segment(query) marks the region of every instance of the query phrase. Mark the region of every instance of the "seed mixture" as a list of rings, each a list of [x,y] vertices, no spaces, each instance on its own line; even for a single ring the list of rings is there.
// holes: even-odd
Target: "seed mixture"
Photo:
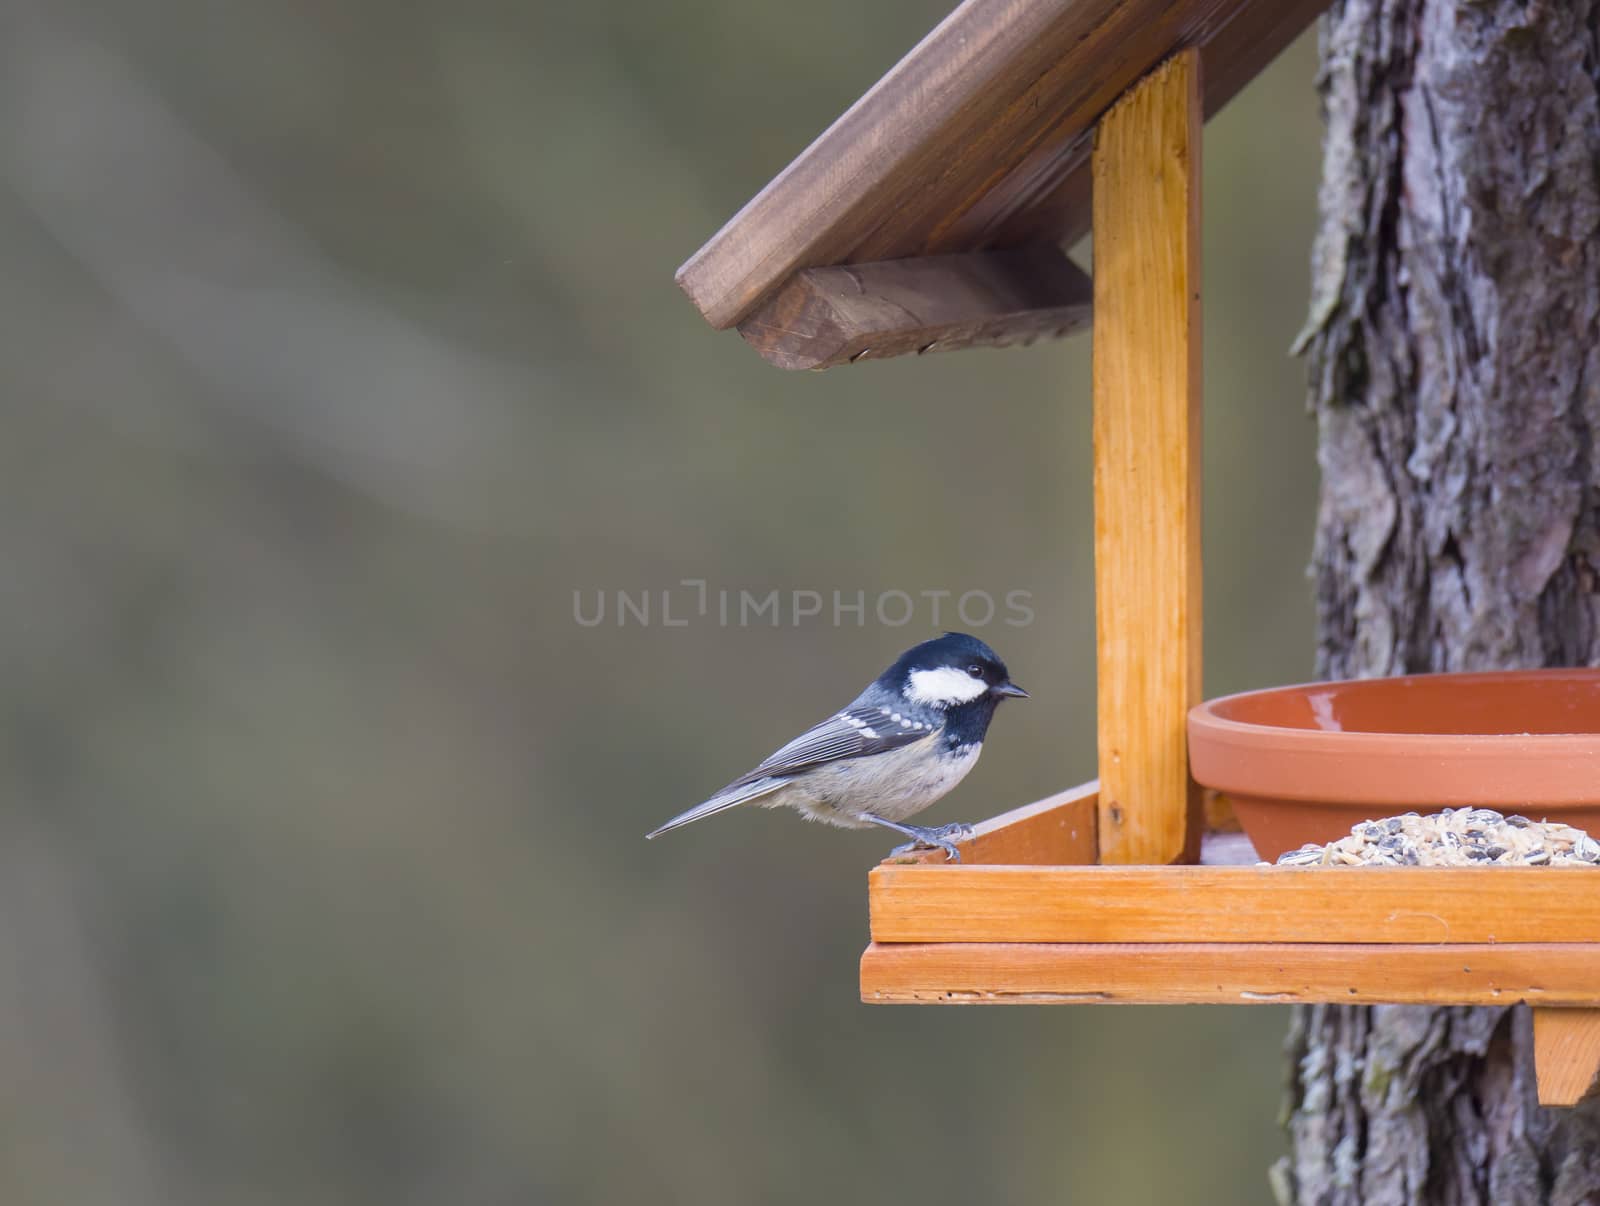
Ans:
[[[1378,865],[1427,866],[1600,865],[1600,843],[1582,830],[1557,822],[1535,822],[1520,815],[1507,816],[1488,808],[1460,808],[1426,816],[1414,812],[1355,825],[1348,837],[1323,845],[1309,844],[1281,855],[1276,864],[1293,866]]]

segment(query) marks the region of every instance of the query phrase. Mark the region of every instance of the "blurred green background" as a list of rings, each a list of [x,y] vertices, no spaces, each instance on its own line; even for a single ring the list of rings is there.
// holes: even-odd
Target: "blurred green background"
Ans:
[[[12,0],[0,15],[0,407],[0,610],[5,654],[0,855],[1,1200],[10,1206],[484,1203],[1266,1202],[1265,1166],[1278,1152],[1280,1009],[867,1009],[856,1000],[867,872],[889,841],[740,812],[646,845],[641,836],[843,702],[933,622],[752,625],[577,624],[573,592],[659,591],[702,578],[716,591],[1031,591],[1032,625],[982,628],[1035,698],[1000,715],[981,768],[929,818],[976,820],[1094,775],[1088,341],[783,375],[701,321],[671,283],[678,263],[944,14],[939,0],[586,4]],[[1304,311],[1318,162],[1314,44],[1305,37],[1208,127],[1205,155],[1207,674],[1211,694],[1308,676],[1313,642],[1306,565],[1315,501],[1314,433],[1289,345]]]

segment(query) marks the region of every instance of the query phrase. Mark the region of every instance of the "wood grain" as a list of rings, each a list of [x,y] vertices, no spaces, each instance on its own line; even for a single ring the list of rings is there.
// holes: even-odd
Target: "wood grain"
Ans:
[[[984,238],[997,245],[1050,237],[1068,245],[1090,231],[1091,191],[1090,146],[1083,138],[1065,153],[1049,145],[1029,158],[960,221],[946,228],[948,236],[976,247]],[[1212,35],[1201,39],[1204,116],[1209,119],[1246,85],[1327,7],[1327,0],[1282,0],[1278,3],[1254,3],[1243,6]],[[970,221],[988,205],[1005,214],[985,228]]]
[[[901,866],[881,863],[868,874],[872,939],[879,942],[1266,942],[1357,943],[1600,942],[1600,874],[1589,868],[1479,868],[1121,867]]]
[[[1248,1004],[1335,1003],[1588,1005],[1600,1001],[1600,944],[1393,945],[1327,944],[888,944],[869,945],[861,960],[861,1000],[870,1003],[985,1004]],[[1585,1061],[1593,1035],[1585,1028],[1580,1037],[1567,1030],[1562,1047],[1579,1040]],[[1574,1069],[1560,1091],[1566,1096],[1582,1072]]]
[[[1282,49],[1327,4],[1324,0],[965,0],[678,270],[678,283],[714,327],[733,327],[798,269],[1069,240],[1086,229],[1088,214],[1088,139],[1095,123],[1123,91],[1179,47],[1202,46],[1207,64],[1206,112],[1214,112]]]
[[[1198,51],[1182,51],[1133,88],[1100,123],[1094,153],[1095,306],[1094,341],[1094,461],[1101,859],[1105,862],[1150,864],[1195,858],[1201,825],[1199,788],[1189,779],[1186,734],[1187,711],[1201,699],[1200,365],[1199,248],[1200,65]]]
[[[1092,782],[1003,813],[975,825],[972,839],[957,843],[964,865],[993,864],[1020,865],[1073,865],[1092,864],[1096,858],[1097,783]],[[889,865],[944,864],[947,858],[942,850],[926,850],[891,857],[884,862]]]
[[[1573,1106],[1593,1089],[1600,1074],[1600,1008],[1538,1008],[1533,1015],[1536,1075],[1539,1103],[1546,1106]]]
[[[1030,343],[1039,338],[1061,336],[1089,325],[1093,289],[1089,278],[1052,244],[1025,248],[801,270],[738,327],[741,336],[767,360],[783,369],[821,369],[866,359],[882,359],[905,354]]]

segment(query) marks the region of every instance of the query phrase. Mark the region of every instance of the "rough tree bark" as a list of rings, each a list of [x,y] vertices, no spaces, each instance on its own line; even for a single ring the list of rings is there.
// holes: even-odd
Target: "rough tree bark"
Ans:
[[[1339,0],[1323,21],[1321,83],[1327,128],[1311,314],[1305,335],[1323,478],[1314,565],[1319,614],[1319,672],[1337,677],[1431,670],[1600,663],[1600,472],[1592,445],[1600,414],[1600,109],[1600,0]],[[1600,1203],[1600,1108],[1593,1097],[1574,1111],[1544,1111],[1536,1105],[1526,1009],[1298,1008],[1289,1038],[1291,1155],[1273,1171],[1279,1201],[1312,1204]]]

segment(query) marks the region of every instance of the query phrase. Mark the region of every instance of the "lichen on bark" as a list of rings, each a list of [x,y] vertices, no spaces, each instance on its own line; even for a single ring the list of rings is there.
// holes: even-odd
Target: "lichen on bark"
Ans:
[[[1600,414],[1600,0],[1339,0],[1322,21],[1320,84],[1327,126],[1309,322],[1297,345],[1307,356],[1323,478],[1313,565],[1319,619],[1318,669],[1326,677],[1600,662],[1600,478],[1591,443]],[[1600,1203],[1600,1113],[1593,1100],[1570,1112],[1540,1110],[1535,1101],[1527,1010],[1319,1007],[1297,1009],[1289,1041],[1291,1155],[1273,1173],[1278,1198],[1310,1206],[1395,1203]]]

